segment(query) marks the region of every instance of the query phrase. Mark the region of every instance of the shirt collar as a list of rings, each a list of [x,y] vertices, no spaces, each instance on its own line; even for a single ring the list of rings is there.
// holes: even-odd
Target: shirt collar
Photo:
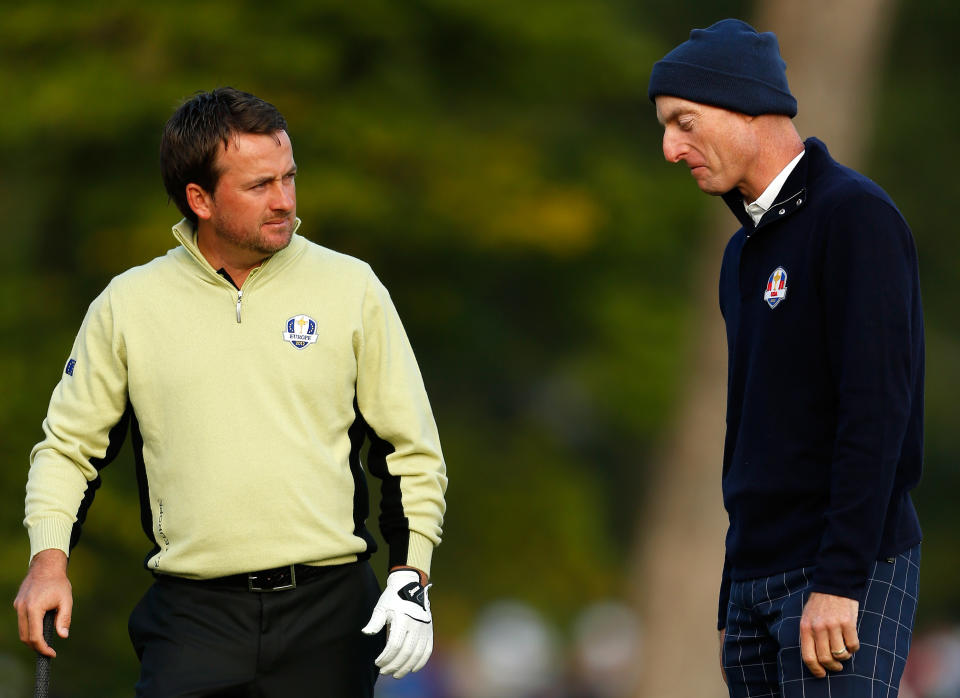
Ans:
[[[754,202],[747,204],[745,200],[743,204],[746,211],[753,221],[755,226],[774,203],[788,177],[804,155],[805,150],[803,150],[785,166],[775,178],[770,183],[761,195]]]

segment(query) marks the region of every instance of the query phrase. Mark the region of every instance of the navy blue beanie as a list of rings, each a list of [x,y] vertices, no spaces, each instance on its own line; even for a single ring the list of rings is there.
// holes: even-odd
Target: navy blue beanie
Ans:
[[[667,95],[751,115],[782,114],[792,117],[797,114],[797,102],[790,92],[785,72],[786,66],[780,55],[777,37],[771,32],[759,33],[745,22],[735,19],[725,19],[705,29],[692,29],[689,40],[679,45],[654,65],[650,78],[648,95],[652,102],[659,95]]]

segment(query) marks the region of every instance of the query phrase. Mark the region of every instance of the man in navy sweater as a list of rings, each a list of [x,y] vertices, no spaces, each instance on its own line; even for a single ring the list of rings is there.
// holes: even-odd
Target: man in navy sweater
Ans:
[[[722,197],[742,226],[728,242],[721,267],[719,295],[728,341],[728,398],[722,484],[729,523],[719,608],[722,668],[731,696],[849,696],[896,695],[909,647],[916,606],[921,530],[909,493],[920,479],[922,458],[924,338],[916,249],[906,221],[886,193],[866,177],[835,162],[819,139],[801,140],[792,122],[798,106],[790,92],[776,37],[736,20],[725,20],[692,35],[653,66],[648,92],[664,130],[663,149],[667,161],[685,163],[702,191]]]

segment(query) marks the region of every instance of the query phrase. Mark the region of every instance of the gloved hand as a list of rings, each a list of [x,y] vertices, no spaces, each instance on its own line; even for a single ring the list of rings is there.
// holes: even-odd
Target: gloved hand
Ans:
[[[387,578],[386,587],[373,611],[370,621],[361,631],[366,634],[373,635],[379,632],[385,624],[389,625],[386,647],[375,661],[382,674],[392,675],[398,679],[423,667],[431,655],[433,646],[433,629],[428,594],[429,584],[425,587],[421,585],[419,572],[409,569],[400,569],[390,573]]]

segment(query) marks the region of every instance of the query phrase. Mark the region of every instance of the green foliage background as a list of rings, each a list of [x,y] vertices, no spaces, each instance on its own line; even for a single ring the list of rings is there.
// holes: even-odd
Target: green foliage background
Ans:
[[[683,377],[693,291],[716,280],[696,276],[693,266],[710,203],[679,168],[665,166],[646,86],[651,64],[695,27],[732,15],[751,16],[751,2],[674,2],[662,0],[365,0],[350,2],[292,0],[280,5],[214,0],[164,3],[35,1],[0,8],[0,196],[6,232],[0,279],[0,597],[12,600],[26,567],[27,542],[20,523],[27,458],[86,306],[114,274],[163,253],[174,244],[168,228],[180,218],[164,196],[156,162],[160,129],[174,107],[197,90],[230,84],[276,103],[288,119],[297,157],[300,231],[319,243],[367,259],[391,290],[417,352],[440,428],[451,476],[445,543],[436,555],[434,606],[441,609],[440,642],[461,636],[483,602],[507,596],[527,601],[561,624],[585,601],[628,594],[627,557],[645,489],[645,461],[665,429]],[[957,246],[950,209],[959,194],[950,164],[960,160],[952,116],[956,90],[951,64],[958,5],[940,0],[902,7],[884,72],[868,171],[897,199],[918,238],[928,319],[928,473],[916,497],[927,533],[920,626],[960,619],[960,603],[950,574],[960,563],[953,541],[960,441],[954,415],[960,328],[949,291],[958,284]],[[74,636],[58,661],[59,695],[129,695],[137,667],[126,636],[126,616],[150,580],[140,563],[148,547],[141,533],[130,457],[126,455],[109,468],[70,567],[76,599]],[[23,695],[33,659],[17,640],[13,609],[0,622],[0,696]]]

